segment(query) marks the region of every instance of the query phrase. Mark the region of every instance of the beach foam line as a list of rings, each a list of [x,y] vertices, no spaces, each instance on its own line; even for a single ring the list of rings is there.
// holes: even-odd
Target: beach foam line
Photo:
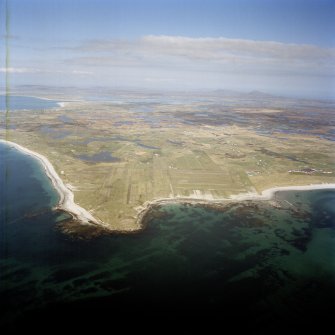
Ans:
[[[207,199],[205,198],[178,197],[162,198],[158,198],[151,201],[146,201],[143,205],[138,207],[138,213],[136,223],[140,225],[143,219],[153,206],[157,205],[176,204],[190,204],[197,205],[195,204],[212,205],[223,205],[227,203],[236,202],[241,202],[250,200],[253,201],[262,201],[273,200],[275,193],[283,191],[303,191],[314,190],[331,189],[335,189],[335,183],[322,183],[320,184],[315,184],[292,186],[287,186],[275,187],[264,190],[260,194],[256,192],[242,193],[243,194],[232,195],[228,198]]]
[[[320,184],[314,184],[295,186],[287,186],[275,187],[267,189],[263,191],[259,194],[255,192],[248,193],[244,193],[230,196],[229,200],[243,201],[244,200],[271,200],[276,192],[289,191],[305,191],[312,190],[331,189],[335,189],[335,183],[322,183]]]
[[[52,165],[46,157],[42,155],[24,147],[16,143],[9,141],[0,139],[0,142],[8,145],[16,149],[21,152],[30,156],[36,159],[40,162],[43,167],[46,174],[51,181],[54,187],[59,194],[60,198],[58,205],[56,209],[60,209],[65,211],[71,214],[74,218],[82,223],[87,224],[95,224],[101,226],[108,227],[103,222],[95,218],[86,210],[78,205],[74,201],[74,195],[72,191],[66,187]]]

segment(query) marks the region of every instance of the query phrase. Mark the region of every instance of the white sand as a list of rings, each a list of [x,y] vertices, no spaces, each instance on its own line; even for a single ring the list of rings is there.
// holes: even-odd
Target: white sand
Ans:
[[[233,195],[228,198],[209,199],[207,195],[205,194],[201,197],[194,198],[190,197],[181,197],[159,198],[144,203],[143,206],[139,206],[135,208],[138,213],[136,224],[140,226],[142,221],[144,217],[153,205],[159,205],[179,203],[196,204],[204,204],[221,205],[233,201],[240,202],[238,201],[253,200],[271,200],[276,192],[281,191],[303,191],[307,190],[330,189],[335,189],[335,184],[327,183],[321,184],[313,184],[301,186],[294,186],[276,187],[264,190],[261,194],[254,192]]]
[[[2,140],[0,138],[0,142],[4,143],[20,151],[33,157],[39,161],[43,167],[47,175],[51,181],[54,187],[60,195],[60,199],[57,208],[65,211],[70,213],[74,218],[81,222],[86,224],[91,223],[106,226],[103,222],[94,218],[88,211],[78,205],[74,201],[74,195],[64,184],[52,165],[46,157],[40,154],[30,150],[24,147],[13,142]]]
[[[57,102],[58,105],[62,108],[63,108],[68,105],[68,102]]]
[[[335,189],[335,184],[324,183],[322,184],[314,184],[302,186],[296,186],[276,187],[265,190],[260,194],[253,192],[233,195],[228,198],[216,199],[209,199],[208,194],[201,194],[198,198],[184,197],[175,197],[154,199],[154,200],[145,202],[143,205],[136,208],[138,214],[134,230],[139,229],[136,227],[140,227],[142,219],[148,210],[149,211],[152,205],[157,204],[179,203],[206,204],[218,204],[229,201],[260,200],[271,200],[276,192],[281,191],[299,191],[325,189]],[[0,139],[0,142],[4,143],[16,149],[37,159],[42,165],[47,175],[60,196],[60,200],[57,208],[69,212],[74,218],[83,223],[90,224],[96,224],[109,230],[113,231],[113,227],[95,218],[86,210],[78,205],[74,201],[74,195],[69,187],[75,189],[70,185],[66,187],[52,165],[46,157],[13,142]]]
[[[271,200],[276,192],[283,191],[305,191],[309,190],[330,189],[335,189],[335,183],[324,183],[320,184],[312,184],[300,186],[287,186],[270,188],[265,190],[260,194],[256,192],[243,193],[234,195],[232,195],[228,198],[214,198],[210,193],[210,196],[205,193],[188,196],[177,196],[166,198],[158,198],[147,202],[137,208],[139,213],[141,211],[149,205],[169,203],[201,203],[216,204],[231,201],[258,200]]]
[[[272,199],[275,193],[279,191],[305,191],[309,190],[328,189],[335,189],[335,184],[329,183],[324,183],[322,184],[313,184],[301,186],[292,186],[276,187],[264,190],[261,194],[259,194],[255,192],[243,194],[234,195],[229,198],[229,199],[238,201],[249,200],[268,200]]]

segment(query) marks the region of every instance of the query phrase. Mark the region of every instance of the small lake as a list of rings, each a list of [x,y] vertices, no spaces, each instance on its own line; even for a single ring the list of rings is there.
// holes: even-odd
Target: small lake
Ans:
[[[96,163],[101,162],[116,162],[120,160],[119,158],[115,157],[113,157],[111,153],[107,151],[101,151],[101,152],[91,155],[84,154],[78,155],[76,157],[83,161]]]

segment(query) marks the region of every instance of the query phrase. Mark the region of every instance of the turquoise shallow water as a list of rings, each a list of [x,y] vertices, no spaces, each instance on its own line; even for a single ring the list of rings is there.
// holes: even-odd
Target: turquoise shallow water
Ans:
[[[84,319],[97,320],[114,316],[135,315],[142,317],[151,314],[170,319],[182,315],[183,319],[189,314],[194,321],[207,316],[213,321],[247,325],[249,330],[275,329],[286,324],[295,323],[302,327],[319,317],[326,319],[335,306],[335,190],[325,190],[302,192],[281,192],[276,194],[276,199],[282,208],[275,208],[266,202],[247,202],[231,204],[221,211],[199,206],[183,205],[169,205],[155,208],[147,219],[147,228],[142,232],[132,235],[103,236],[89,240],[74,239],[61,233],[56,225],[67,216],[50,210],[57,202],[58,198],[38,163],[29,157],[0,143],[0,226],[1,230],[0,259],[0,313],[1,327],[8,328],[36,326],[36,320],[44,319],[51,321],[57,313],[56,326],[71,322],[81,325]]]

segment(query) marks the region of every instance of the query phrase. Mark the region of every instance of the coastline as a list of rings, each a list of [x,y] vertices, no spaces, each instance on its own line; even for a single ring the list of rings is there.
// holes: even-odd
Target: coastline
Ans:
[[[170,204],[189,204],[193,205],[200,204],[211,206],[224,206],[222,205],[235,202],[252,201],[268,201],[272,200],[277,192],[288,191],[303,191],[314,190],[331,189],[335,189],[335,183],[323,183],[321,184],[314,184],[295,186],[287,186],[275,187],[264,190],[259,194],[255,192],[245,193],[235,195],[231,195],[229,198],[207,199],[183,197],[169,198],[160,198],[150,201],[145,202],[139,209],[137,217],[136,222],[142,229],[144,228],[142,223],[144,218],[147,214],[151,210],[153,206],[159,205]]]
[[[72,191],[67,188],[57,173],[52,165],[46,157],[42,155],[13,142],[1,139],[0,138],[0,142],[5,144],[13,148],[38,160],[44,169],[45,173],[51,181],[55,189],[60,197],[58,204],[56,208],[67,212],[75,219],[84,224],[92,224],[102,226],[104,229],[107,226],[101,221],[95,218],[86,210],[78,205],[74,201],[74,195]]]
[[[234,200],[238,201],[249,200],[269,200],[273,199],[274,194],[278,192],[287,191],[306,191],[310,190],[331,189],[335,189],[335,183],[323,183],[321,184],[314,184],[295,186],[281,186],[271,188],[264,190],[259,194],[255,192],[242,194],[233,195],[228,199],[226,200]]]
[[[113,228],[112,226],[98,219],[94,218],[90,212],[76,204],[74,200],[74,195],[70,188],[66,186],[55,170],[53,166],[45,156],[26,148],[16,143],[2,139],[0,139],[0,143],[3,143],[18,150],[23,153],[28,155],[38,160],[42,166],[46,174],[51,181],[55,189],[59,195],[60,199],[56,208],[64,211],[70,214],[74,219],[80,223],[88,225],[92,225],[113,233],[121,233],[130,234],[138,232],[145,228],[144,219],[153,206],[169,204],[183,204],[215,206],[223,206],[232,202],[253,201],[261,201],[272,200],[276,192],[285,191],[302,191],[324,189],[335,189],[335,183],[314,184],[298,186],[289,186],[275,187],[264,190],[260,194],[255,192],[245,193],[233,195],[227,198],[208,199],[204,198],[179,197],[169,198],[158,198],[153,200],[147,201],[142,205],[136,208],[137,215],[134,219],[134,228],[121,231]]]
[[[68,103],[68,101],[58,101],[54,99],[50,98],[37,96],[29,95],[11,94],[8,96],[13,97],[23,97],[41,99],[39,100],[53,101],[55,102],[57,106],[51,108],[65,108]],[[6,93],[0,93],[0,95],[5,96],[6,96]]]

